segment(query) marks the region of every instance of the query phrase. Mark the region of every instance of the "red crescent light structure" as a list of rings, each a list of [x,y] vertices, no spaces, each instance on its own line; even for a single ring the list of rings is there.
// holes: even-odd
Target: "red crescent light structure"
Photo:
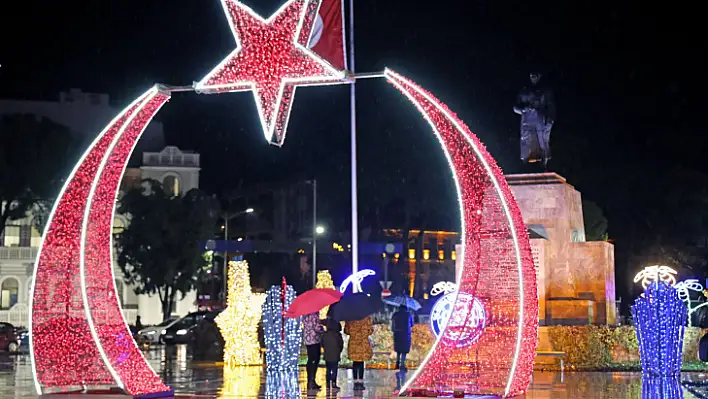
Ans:
[[[509,397],[524,393],[528,388],[533,369],[538,330],[538,303],[535,270],[528,236],[522,216],[501,170],[479,140],[443,103],[411,81],[391,70],[385,70],[385,78],[412,102],[431,126],[448,160],[456,185],[462,225],[461,234],[463,265],[457,277],[459,292],[478,298],[486,309],[487,322],[478,341],[469,346],[457,341],[476,331],[463,331],[469,323],[447,324],[421,365],[401,389],[400,395],[426,396],[430,392],[437,394],[463,390],[467,393],[484,393]],[[472,315],[471,301],[463,301],[458,295],[453,310],[457,319],[470,319]]]
[[[35,267],[32,286],[30,310],[30,348],[34,382],[38,394],[105,386],[117,386],[133,396],[162,396],[171,394],[171,389],[165,385],[148,364],[137,346],[123,317],[114,281],[112,256],[113,250],[111,228],[120,181],[129,158],[139,138],[147,125],[171,95],[156,86],[145,93],[121,112],[98,136],[72,171],[56,202],[49,218]]]

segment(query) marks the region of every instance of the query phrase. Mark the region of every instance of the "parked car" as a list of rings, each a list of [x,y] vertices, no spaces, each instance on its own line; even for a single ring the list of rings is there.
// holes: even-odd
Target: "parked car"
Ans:
[[[166,334],[166,329],[171,326],[179,320],[178,318],[170,318],[157,325],[144,328],[137,332],[136,337],[135,336],[137,342],[143,342],[152,344],[159,343],[162,335]]]
[[[0,325],[0,350],[12,352],[17,352],[20,346],[20,340],[18,334],[18,330],[11,324],[2,322]]]
[[[221,311],[203,311],[191,313],[178,320],[166,329],[165,333],[161,338],[163,343],[167,345],[186,343],[190,342],[194,334],[194,330],[197,325],[206,318],[214,320]]]

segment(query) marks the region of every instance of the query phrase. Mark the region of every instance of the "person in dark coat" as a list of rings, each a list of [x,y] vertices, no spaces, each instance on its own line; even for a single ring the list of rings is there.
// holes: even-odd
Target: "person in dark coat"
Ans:
[[[340,388],[336,385],[339,363],[341,359],[341,352],[343,351],[344,343],[341,331],[341,327],[340,323],[330,318],[327,319],[326,330],[322,337],[322,344],[324,351],[324,358],[326,365],[326,377],[327,389],[335,391],[339,391]]]
[[[394,344],[394,351],[397,352],[396,369],[400,369],[402,370],[406,368],[405,363],[407,354],[410,352],[411,342],[411,331],[413,324],[413,318],[407,307],[402,306],[393,316],[392,325]]]

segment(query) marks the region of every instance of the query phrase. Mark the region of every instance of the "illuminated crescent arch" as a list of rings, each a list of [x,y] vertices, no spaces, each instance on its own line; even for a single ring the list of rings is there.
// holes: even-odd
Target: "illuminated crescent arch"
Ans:
[[[116,199],[121,178],[134,147],[146,126],[170,96],[167,92],[156,86],[145,93],[121,112],[97,137],[70,174],[49,217],[35,266],[30,303],[30,349],[34,382],[38,395],[56,390],[80,389],[90,386],[116,385],[132,395],[171,393],[170,388],[166,386],[148,364],[137,346],[123,317],[113,277],[113,247],[111,229]]]
[[[123,110],[94,141],[70,175],[50,214],[35,268],[30,305],[30,346],[34,381],[38,393],[100,385],[117,385],[133,395],[166,393],[170,391],[149,366],[134,343],[122,315],[113,275],[111,226],[120,180],[135,145],[146,126],[169,97],[168,90],[155,86]],[[475,296],[482,302],[489,315],[484,333],[474,345],[460,349],[443,330],[419,368],[401,389],[402,394],[424,389],[442,391],[463,388],[470,392],[486,392],[507,396],[524,393],[530,381],[537,339],[538,311],[535,274],[529,242],[521,214],[501,171],[476,137],[441,102],[412,82],[389,69],[383,75],[412,102],[432,127],[450,165],[457,191],[462,225],[462,257],[464,266],[457,277],[459,292]],[[455,309],[465,310],[455,298]]]
[[[482,301],[489,315],[484,333],[475,344],[464,348],[458,348],[453,341],[454,335],[446,334],[449,324],[443,330],[421,365],[401,389],[400,395],[414,394],[418,391],[450,392],[458,388],[473,393],[487,393],[509,397],[525,392],[530,382],[537,342],[538,320],[538,306],[536,280],[530,244],[521,213],[500,169],[475,135],[443,103],[408,79],[387,68],[385,78],[408,98],[431,126],[448,160],[456,186],[461,219],[461,237],[463,266],[457,275],[458,292],[474,296]],[[465,311],[463,304],[456,298],[455,311]],[[473,309],[466,309],[466,318],[470,318]]]

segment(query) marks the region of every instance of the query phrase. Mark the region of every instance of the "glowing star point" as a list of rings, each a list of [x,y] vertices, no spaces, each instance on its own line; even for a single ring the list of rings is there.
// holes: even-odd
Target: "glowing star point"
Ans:
[[[273,145],[281,146],[284,141],[296,87],[338,84],[344,83],[345,74],[306,47],[315,24],[320,1],[302,0],[289,0],[277,11],[266,20],[238,0],[221,0],[222,4],[238,47],[199,82],[194,87],[200,92],[226,92],[251,91],[254,96],[260,120],[266,140]]]

